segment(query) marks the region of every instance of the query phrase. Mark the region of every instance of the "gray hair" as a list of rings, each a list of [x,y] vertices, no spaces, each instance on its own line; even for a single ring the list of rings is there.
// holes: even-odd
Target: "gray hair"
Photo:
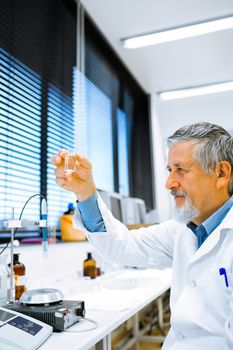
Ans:
[[[197,145],[196,146],[193,153],[194,159],[198,161],[204,171],[205,172],[210,174],[213,173],[215,167],[219,162],[224,160],[229,162],[233,170],[233,138],[228,131],[221,127],[217,125],[205,122],[201,122],[199,123],[187,125],[179,129],[172,135],[167,139],[167,143],[169,148],[178,143],[185,141],[190,141]],[[233,173],[232,171],[230,181],[228,187],[228,191],[231,196],[233,193]]]

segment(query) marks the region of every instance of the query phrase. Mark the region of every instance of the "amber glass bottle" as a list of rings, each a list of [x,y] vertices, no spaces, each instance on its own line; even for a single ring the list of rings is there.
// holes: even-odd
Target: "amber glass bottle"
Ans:
[[[13,259],[13,268],[15,276],[15,299],[18,300],[26,289],[26,272],[25,265],[19,261],[19,254],[14,254]]]
[[[92,254],[93,253],[89,252],[87,254],[87,259],[84,260],[83,265],[83,274],[84,276],[92,278],[92,279],[96,277],[96,261],[93,259]]]

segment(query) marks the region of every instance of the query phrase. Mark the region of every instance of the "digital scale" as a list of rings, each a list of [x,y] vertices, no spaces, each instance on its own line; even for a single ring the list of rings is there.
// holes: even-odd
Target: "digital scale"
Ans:
[[[0,307],[0,350],[33,350],[38,348],[51,334],[53,330],[51,326],[44,323],[31,317],[12,310],[11,311],[4,307]]]

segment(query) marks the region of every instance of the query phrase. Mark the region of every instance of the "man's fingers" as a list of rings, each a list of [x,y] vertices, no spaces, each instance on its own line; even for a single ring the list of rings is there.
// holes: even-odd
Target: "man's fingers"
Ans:
[[[74,155],[76,156],[77,162],[77,167],[81,166],[82,167],[88,168],[88,169],[92,167],[92,165],[90,161],[86,158],[78,154]]]
[[[59,185],[61,187],[63,187],[66,183],[66,179],[63,177],[56,177],[55,180],[58,186]]]
[[[57,184],[59,184],[63,182],[63,183],[67,183],[72,181],[73,177],[72,174],[67,174],[65,173],[63,168],[59,167],[54,170],[54,176],[55,174]]]
[[[63,177],[65,180],[66,175],[65,177],[64,169],[61,167],[59,167],[55,169],[54,172],[55,176],[58,177]]]
[[[70,153],[65,149],[61,149],[58,151],[58,155],[55,155],[51,156],[51,162],[56,166],[62,166],[64,161],[65,156]]]
[[[56,166],[57,166],[61,165],[62,161],[61,157],[59,156],[55,156],[55,155],[51,157],[51,162]]]
[[[69,151],[65,149],[60,149],[58,152],[59,156],[63,159],[65,158],[65,156],[69,154]]]
[[[60,167],[58,166],[63,166],[64,162],[65,156],[69,154],[69,152],[68,151],[64,149],[60,149],[58,152],[58,155],[54,155],[51,157],[51,161],[55,166]],[[90,161],[86,158],[78,154],[75,154],[77,165],[76,163],[77,168],[84,167],[82,168],[91,169],[92,167],[92,165]]]

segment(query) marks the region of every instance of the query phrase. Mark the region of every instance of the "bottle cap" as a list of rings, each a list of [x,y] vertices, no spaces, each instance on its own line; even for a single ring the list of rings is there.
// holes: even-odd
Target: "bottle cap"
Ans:
[[[69,203],[68,206],[69,211],[70,210],[74,210],[75,208],[73,203]]]
[[[88,258],[91,259],[92,259],[92,252],[88,252],[87,255]]]
[[[14,263],[19,261],[19,257],[20,253],[14,253],[13,256],[13,261]]]

